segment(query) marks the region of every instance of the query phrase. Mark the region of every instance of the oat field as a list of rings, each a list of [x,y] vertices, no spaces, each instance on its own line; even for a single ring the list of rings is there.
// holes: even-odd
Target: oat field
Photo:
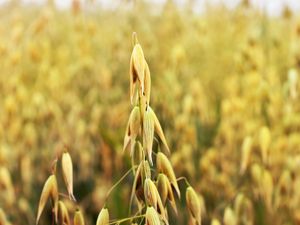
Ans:
[[[126,224],[165,225],[300,225],[300,16],[285,8],[280,16],[271,16],[253,6],[247,1],[242,1],[233,10],[221,5],[208,5],[204,13],[196,13],[189,3],[180,6],[172,1],[167,1],[158,10],[150,1],[118,1],[116,8],[102,8],[94,1],[81,2],[74,0],[70,8],[59,8],[50,0],[42,4],[25,4],[16,0],[0,5],[0,225],[93,225],[121,225]]]

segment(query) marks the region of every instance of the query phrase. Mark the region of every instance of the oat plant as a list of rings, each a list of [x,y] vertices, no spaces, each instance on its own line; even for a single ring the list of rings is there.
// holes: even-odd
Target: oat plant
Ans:
[[[181,199],[181,193],[178,182],[183,180],[187,186],[185,193],[186,203],[191,220],[191,224],[201,225],[201,206],[199,196],[191,186],[185,177],[177,178],[168,157],[170,150],[160,123],[154,111],[150,106],[151,84],[151,77],[149,67],[147,63],[141,46],[138,41],[136,33],[133,33],[133,49],[130,61],[130,100],[132,108],[127,125],[124,139],[123,152],[129,152],[131,159],[132,168],[108,191],[106,200],[116,186],[129,174],[133,174],[134,178],[131,191],[130,202],[125,206],[129,206],[129,217],[118,219],[110,220],[109,211],[105,206],[101,209],[97,219],[96,225],[115,224],[119,224],[124,223],[154,225],[169,224],[169,216],[167,204],[169,204],[176,215],[181,214],[177,209],[176,200]],[[76,201],[73,192],[73,173],[72,162],[69,152],[64,152],[61,157],[62,165],[62,171],[68,193],[69,195],[59,194],[56,176],[56,164],[57,160],[55,160],[52,174],[46,181],[41,195],[36,222],[38,222],[42,212],[48,199],[52,202],[53,219],[52,224],[70,225],[68,224],[81,225],[85,224],[83,214],[78,210],[75,212],[73,222],[70,220],[68,210],[61,200],[60,202],[58,197],[67,197],[74,202]],[[157,148],[156,152],[153,151],[153,142],[162,143],[162,147]],[[138,209],[137,213],[131,213],[134,203]],[[154,137],[155,132],[159,138],[159,141]]]

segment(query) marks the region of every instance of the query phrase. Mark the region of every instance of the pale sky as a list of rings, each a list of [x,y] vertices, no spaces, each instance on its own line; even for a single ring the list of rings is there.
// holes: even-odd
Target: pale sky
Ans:
[[[300,13],[300,0],[251,0],[252,4],[256,7],[260,9],[265,9],[269,15],[280,15],[281,12],[285,5],[288,5],[292,11],[296,13]],[[241,0],[196,0],[195,12],[196,11],[202,12],[204,8],[205,2],[208,2],[212,4],[224,3],[227,7],[232,8],[236,6]],[[105,7],[109,8],[114,5],[122,0],[114,0],[116,1],[108,0],[95,0],[100,4]],[[56,4],[61,8],[67,8],[71,4],[72,0],[55,0]],[[40,4],[47,0],[23,0],[23,2],[35,3]],[[147,0],[155,4],[162,4],[167,0]],[[175,0],[179,6],[184,4],[185,0]],[[10,1],[8,0],[0,0],[0,4]],[[81,0],[82,3],[85,0]]]

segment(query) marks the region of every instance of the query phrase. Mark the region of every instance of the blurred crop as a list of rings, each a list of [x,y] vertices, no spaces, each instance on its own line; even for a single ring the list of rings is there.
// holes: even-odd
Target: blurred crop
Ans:
[[[122,2],[115,10],[101,9],[92,0],[81,6],[76,0],[70,10],[56,9],[50,2],[41,6],[22,5],[16,1],[0,6],[0,224],[35,224],[40,196],[45,182],[51,173],[53,160],[62,154],[66,146],[73,161],[73,180],[76,203],[64,198],[63,202],[72,216],[78,207],[83,214],[86,224],[96,224],[97,217],[106,199],[107,192],[131,167],[130,157],[122,154],[124,133],[130,112],[129,71],[130,54],[132,50],[131,33],[137,31],[152,77],[151,105],[160,121],[171,152],[170,158],[176,177],[186,177],[201,197],[202,224],[223,224],[227,225],[248,224],[300,224],[300,99],[299,95],[300,45],[300,18],[286,9],[281,17],[271,17],[253,8],[244,1],[234,11],[221,6],[208,7],[204,14],[193,14],[188,4],[181,9],[169,0],[158,13],[144,2]],[[111,219],[127,217],[133,177],[127,177],[111,194],[107,205]],[[184,198],[177,201],[178,215],[170,215],[170,224],[188,224],[185,207]],[[40,219],[40,224],[51,224],[51,206],[48,202]],[[57,184],[64,184],[64,175],[58,175]],[[61,185],[59,190],[67,195],[68,189]],[[61,171],[61,164],[57,164],[57,170]],[[181,189],[184,183],[178,183]]]

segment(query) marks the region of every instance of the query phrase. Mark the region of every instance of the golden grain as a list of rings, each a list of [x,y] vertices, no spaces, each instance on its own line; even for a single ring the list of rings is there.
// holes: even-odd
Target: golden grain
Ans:
[[[76,200],[73,193],[73,166],[71,157],[69,153],[68,152],[64,152],[62,155],[62,170],[65,183],[68,191],[69,197],[72,200],[76,201]]]
[[[109,213],[107,208],[102,208],[98,216],[97,220],[96,225],[108,225],[109,223]]]

